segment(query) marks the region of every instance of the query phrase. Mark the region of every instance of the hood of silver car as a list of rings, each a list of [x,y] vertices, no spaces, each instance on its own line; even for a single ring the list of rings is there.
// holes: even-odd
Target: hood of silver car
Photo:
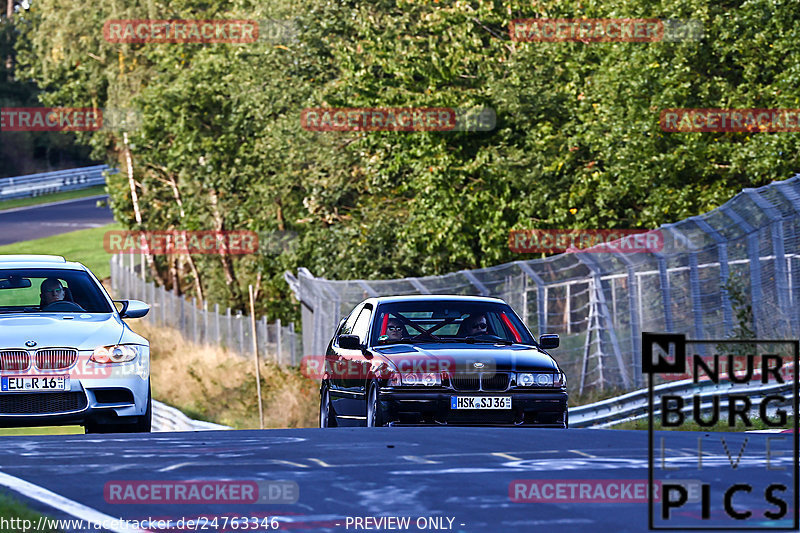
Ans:
[[[101,345],[110,345],[118,343],[123,333],[123,325],[114,314],[93,314],[57,313],[0,315],[0,349],[6,348],[37,349],[47,347],[72,347],[81,350],[91,350]],[[36,346],[31,346],[31,342],[35,342]]]

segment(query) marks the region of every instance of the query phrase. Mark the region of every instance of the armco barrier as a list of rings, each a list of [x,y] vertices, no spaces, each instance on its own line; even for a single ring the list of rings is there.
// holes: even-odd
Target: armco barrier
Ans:
[[[190,431],[221,430],[228,430],[233,428],[226,426],[203,421],[193,420],[177,409],[157,401],[152,401],[152,432]]]
[[[106,174],[113,174],[119,171],[105,165],[98,165],[87,167],[6,178],[0,178],[0,201],[13,198],[29,197],[58,192],[83,189],[106,184]]]
[[[642,389],[613,398],[569,409],[569,426],[577,428],[593,427],[602,428],[612,426],[620,423],[642,419],[648,417],[648,389]],[[734,394],[740,394],[752,399],[761,398],[767,395],[792,390],[793,383],[780,383],[763,385],[758,383],[734,384],[727,382],[716,384],[709,382],[696,384],[691,379],[654,386],[654,393],[660,396],[667,393],[684,397],[698,395],[701,400],[701,412],[708,412],[712,405],[708,400],[714,396]],[[688,414],[693,408],[688,402],[681,411]],[[655,409],[653,415],[660,415],[660,409]],[[753,402],[753,406],[757,407],[760,402]],[[791,408],[791,397],[788,404]]]

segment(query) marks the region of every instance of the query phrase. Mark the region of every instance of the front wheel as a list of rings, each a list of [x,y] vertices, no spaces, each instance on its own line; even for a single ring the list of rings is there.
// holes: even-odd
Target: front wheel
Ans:
[[[329,388],[328,386],[323,384],[320,391],[320,406],[319,427],[321,428],[336,427],[337,425],[335,417],[332,412]]]
[[[370,384],[367,402],[366,423],[367,427],[379,427],[384,425],[384,422],[378,399],[378,388],[377,383],[374,381]]]

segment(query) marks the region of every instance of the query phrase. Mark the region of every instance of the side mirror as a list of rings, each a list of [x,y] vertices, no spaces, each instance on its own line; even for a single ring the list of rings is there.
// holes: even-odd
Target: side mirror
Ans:
[[[114,302],[123,306],[119,311],[120,317],[124,319],[127,318],[141,318],[147,315],[151,306],[141,301],[135,300],[122,300]]]
[[[359,350],[362,348],[359,337],[356,335],[343,334],[338,337],[338,343],[341,348],[349,350]]]
[[[551,349],[559,347],[560,342],[558,334],[544,334],[540,336],[539,344],[542,349]]]

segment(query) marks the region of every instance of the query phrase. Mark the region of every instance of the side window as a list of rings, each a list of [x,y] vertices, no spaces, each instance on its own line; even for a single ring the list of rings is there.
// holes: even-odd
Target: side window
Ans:
[[[351,334],[353,330],[356,320],[359,315],[359,308],[355,308],[349,316],[341,328],[338,334],[341,335]]]
[[[372,311],[370,307],[365,307],[360,313],[351,333],[357,335],[362,343],[366,344],[366,341],[369,328]]]

